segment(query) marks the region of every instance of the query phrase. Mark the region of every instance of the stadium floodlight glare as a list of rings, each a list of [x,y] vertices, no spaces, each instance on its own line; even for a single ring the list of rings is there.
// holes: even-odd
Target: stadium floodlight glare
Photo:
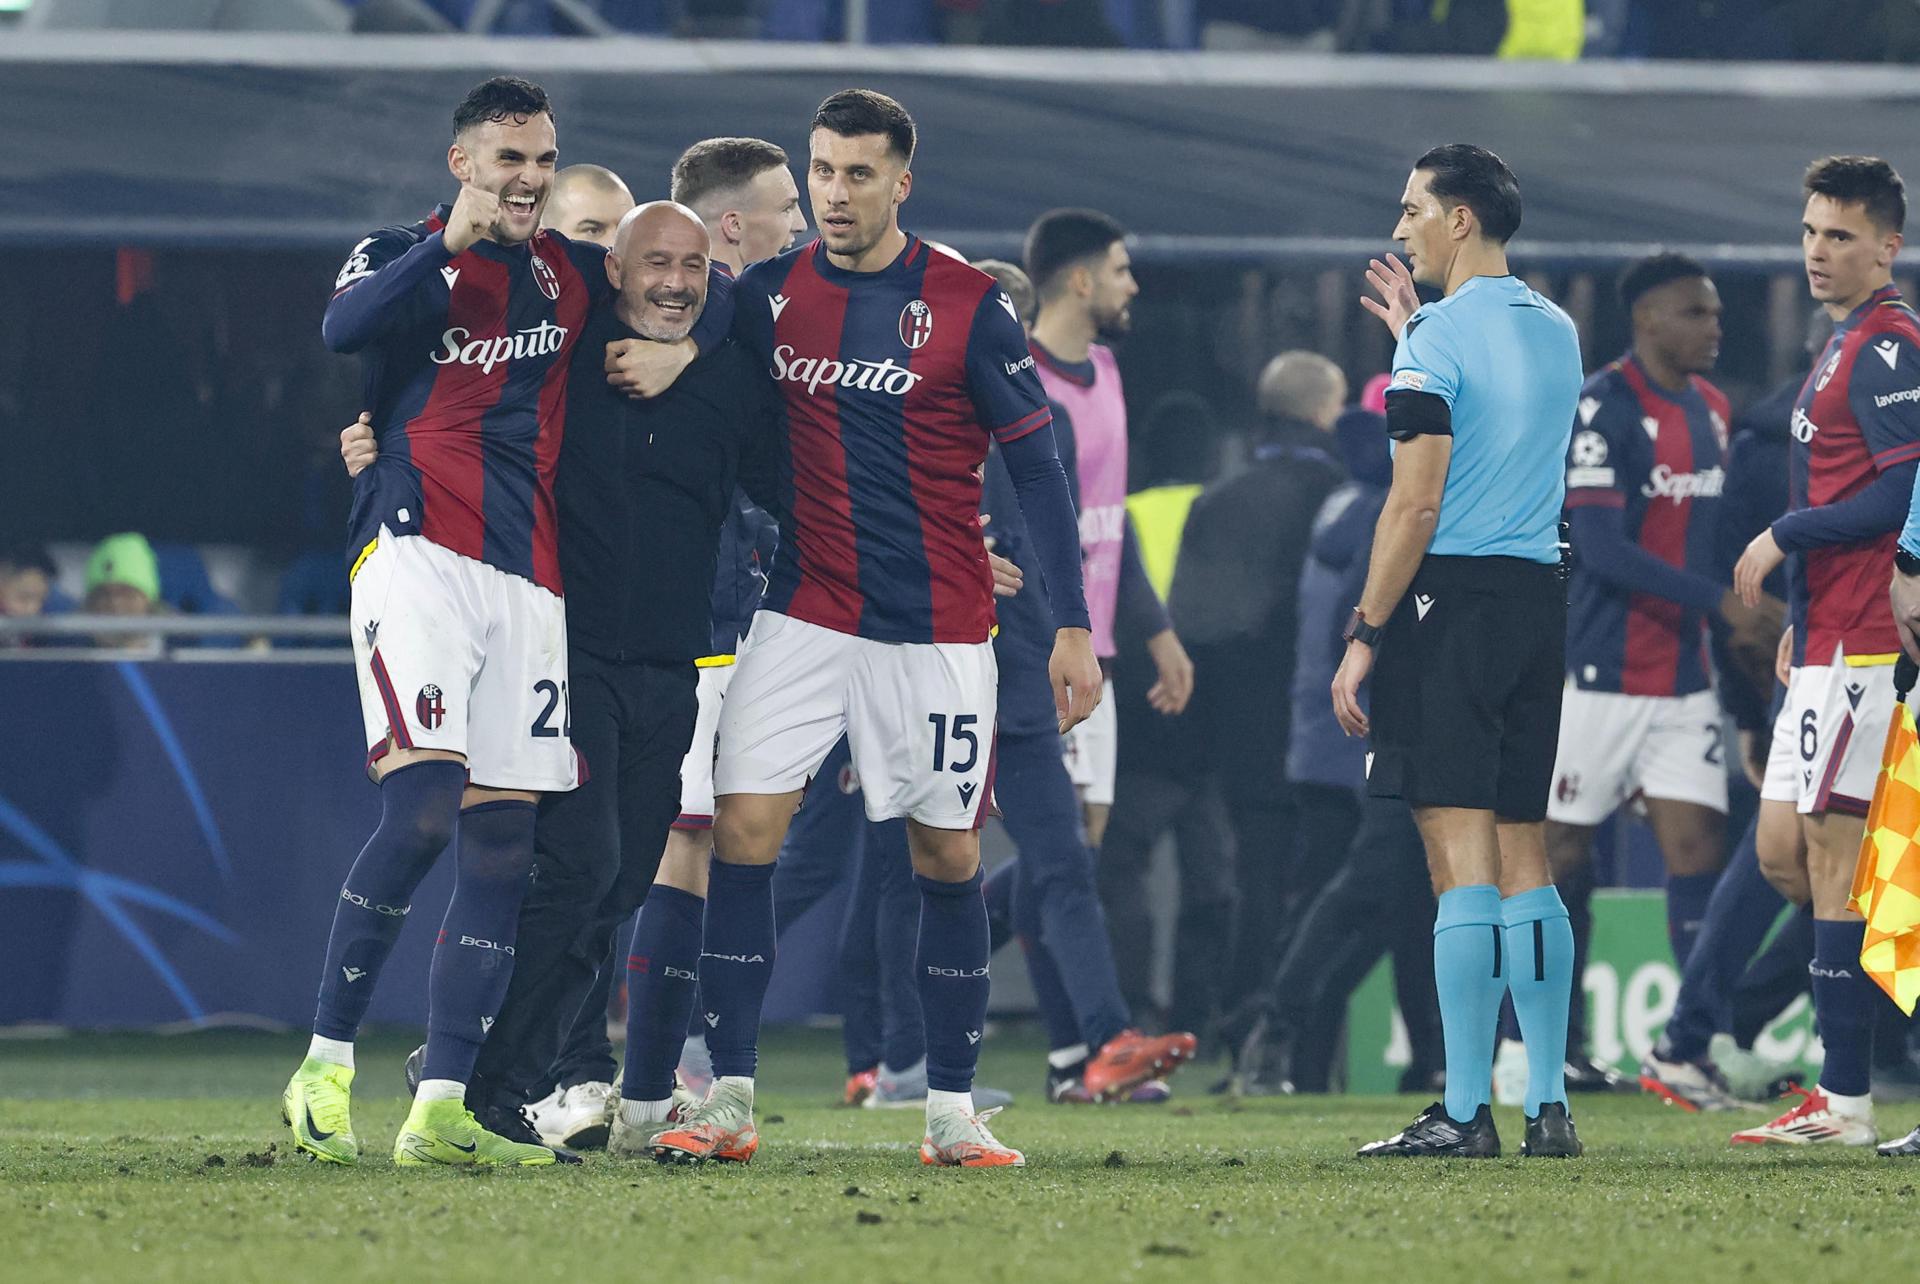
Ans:
[[[24,11],[31,6],[33,0],[0,0],[0,13]]]

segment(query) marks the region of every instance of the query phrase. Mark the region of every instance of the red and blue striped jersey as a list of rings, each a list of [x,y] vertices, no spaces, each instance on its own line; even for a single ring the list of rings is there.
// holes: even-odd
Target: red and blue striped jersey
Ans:
[[[1584,384],[1567,460],[1567,510],[1591,506],[1622,510],[1622,535],[1651,558],[1696,578],[1713,599],[1719,592],[1716,541],[1718,511],[1725,486],[1729,404],[1720,390],[1703,378],[1692,376],[1685,391],[1671,392],[1654,383],[1631,354],[1594,373]],[[1709,689],[1706,649],[1706,613],[1701,604],[1647,591],[1614,568],[1598,569],[1577,559],[1569,588],[1568,673],[1581,689],[1645,696],[1682,696]]]
[[[1882,475],[1920,459],[1920,322],[1892,285],[1877,292],[1839,324],[1800,392],[1791,421],[1788,524],[1798,511],[1841,505],[1863,492]],[[1794,631],[1794,663],[1829,664],[1837,645],[1849,656],[1894,655],[1902,648],[1886,595],[1904,504],[1885,521],[1868,523],[1875,529],[1847,542],[1819,542],[1789,558],[1789,609]]]
[[[1011,304],[991,277],[911,236],[899,257],[883,270],[863,274],[835,267],[818,240],[745,269],[734,295],[734,333],[762,359],[777,387],[781,421],[778,488],[781,545],[762,606],[840,632],[888,642],[984,642],[995,621],[989,566],[977,515],[989,436],[1006,444],[1047,428],[1052,420],[1023,331]]]
[[[561,444],[570,355],[592,304],[611,295],[602,248],[543,230],[519,247],[480,240],[458,255],[449,255],[440,236],[450,207],[442,205],[423,223],[380,229],[357,245],[341,270],[323,322],[323,336],[335,352],[365,351],[365,405],[372,413],[380,456],[356,481],[348,557],[356,556],[386,527],[395,534],[417,534],[457,553],[528,579],[557,595],[562,591],[553,482]]]

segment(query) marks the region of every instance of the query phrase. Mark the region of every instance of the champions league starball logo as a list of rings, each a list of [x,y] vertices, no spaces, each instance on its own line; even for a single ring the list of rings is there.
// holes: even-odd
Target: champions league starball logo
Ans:
[[[918,350],[930,341],[934,329],[930,306],[923,299],[914,299],[903,308],[899,320],[899,334],[902,341],[909,350]]]

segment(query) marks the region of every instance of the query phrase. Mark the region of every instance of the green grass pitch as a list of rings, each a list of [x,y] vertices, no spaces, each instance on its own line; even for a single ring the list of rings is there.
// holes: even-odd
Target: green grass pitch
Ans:
[[[372,1156],[357,1169],[328,1168],[290,1157],[276,1102],[303,1038],[229,1032],[181,1036],[89,1036],[0,1043],[0,1281],[275,1281],[754,1281],[1203,1281],[1662,1280],[1894,1278],[1911,1267],[1920,1165],[1850,1150],[1730,1152],[1724,1138],[1740,1120],[1685,1115],[1636,1096],[1575,1102],[1589,1157],[1569,1162],[1520,1160],[1518,1110],[1498,1112],[1509,1158],[1483,1163],[1360,1163],[1354,1146],[1397,1129],[1425,1102],[1407,1098],[1322,1097],[1230,1103],[1203,1095],[1213,1067],[1187,1070],[1167,1107],[1050,1107],[1039,1102],[1039,1048],[1017,1029],[991,1041],[981,1078],[1018,1094],[995,1128],[1030,1157],[1026,1171],[925,1170],[917,1163],[918,1112],[841,1110],[837,1036],[825,1031],[772,1032],[763,1055],[760,1155],[750,1168],[669,1169],[594,1155],[580,1168],[503,1172],[399,1172],[387,1156],[403,1114],[399,1065],[411,1040],[367,1040],[361,1048],[355,1124]],[[1905,1130],[1920,1109],[1881,1108],[1883,1130]]]

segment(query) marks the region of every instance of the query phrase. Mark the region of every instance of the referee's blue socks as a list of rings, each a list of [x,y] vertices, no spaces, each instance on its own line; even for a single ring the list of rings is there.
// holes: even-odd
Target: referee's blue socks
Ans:
[[[1505,974],[1502,905],[1497,886],[1468,884],[1440,894],[1434,930],[1435,979],[1441,1013],[1446,1060],[1445,1110],[1452,1120],[1464,1124],[1472,1121],[1480,1106],[1490,1103],[1496,1020],[1507,985]]]
[[[1526,1117],[1537,1117],[1544,1102],[1566,1104],[1565,1071],[1568,1019],[1573,973],[1574,947],[1569,915],[1554,885],[1547,885],[1507,898],[1499,904],[1505,925],[1508,983],[1527,1054],[1529,1072],[1524,1104]]]

